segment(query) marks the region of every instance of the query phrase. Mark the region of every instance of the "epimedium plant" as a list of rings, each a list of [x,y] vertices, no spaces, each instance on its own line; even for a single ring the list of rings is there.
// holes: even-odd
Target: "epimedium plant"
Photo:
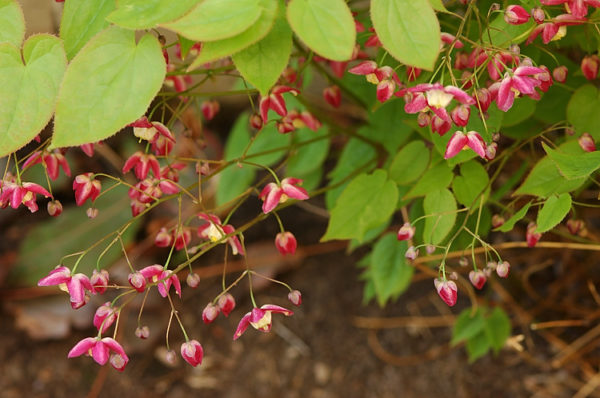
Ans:
[[[122,175],[101,169],[78,170],[71,183],[76,206],[84,206],[90,223],[103,214],[102,198],[132,210],[122,224],[91,244],[64,255],[57,266],[38,281],[39,286],[64,286],[74,310],[86,305],[91,295],[109,294],[110,299],[97,309],[93,322],[99,333],[76,344],[67,356],[91,355],[97,363],[123,370],[130,359],[115,338],[121,310],[140,294],[144,299],[154,287],[166,299],[185,338],[180,350],[183,358],[194,367],[202,363],[203,347],[185,331],[171,293],[182,297],[181,277],[194,289],[201,283],[193,268],[207,252],[222,243],[232,255],[247,257],[243,233],[272,215],[280,227],[274,243],[281,254],[294,254],[299,243],[278,217],[279,210],[321,196],[330,218],[322,240],[350,240],[350,248],[368,245],[371,251],[362,260],[365,302],[374,299],[382,306],[397,298],[409,287],[416,265],[431,274],[437,293],[448,306],[456,305],[460,291],[467,291],[474,306],[459,315],[452,343],[465,341],[471,359],[501,348],[511,333],[510,320],[500,307],[478,306],[472,289],[482,290],[490,277],[508,278],[511,264],[500,254],[505,247],[554,246],[556,242],[538,242],[548,231],[584,244],[589,242],[574,206],[592,206],[581,195],[598,183],[592,178],[600,163],[595,144],[600,134],[598,87],[598,0],[447,1],[425,0],[320,1],[316,0],[144,0],[65,0],[58,37],[44,33],[24,39],[25,21],[16,0],[0,0],[0,101],[0,156],[4,157],[4,172],[0,185],[0,206],[38,211],[37,195],[48,198],[47,213],[59,218],[80,210],[64,209],[51,187],[64,174],[72,178],[69,156],[80,150],[92,158],[98,150],[122,171]],[[220,98],[232,95],[247,97],[247,110],[237,117],[221,156],[213,157],[189,137],[190,125],[183,120],[187,110],[197,110],[207,122],[220,111]],[[152,237],[156,246],[164,249],[164,264],[131,264],[126,247],[138,222],[173,200],[178,214]],[[264,278],[284,286],[293,305],[301,305],[301,292],[248,268],[230,283],[223,273],[222,292],[206,306],[201,317],[207,324],[236,308],[232,289],[243,279]],[[278,305],[257,303],[250,288],[251,307],[232,336],[236,340],[251,326],[266,333],[272,328],[272,314],[292,315],[292,311]],[[131,269],[127,281],[113,281],[105,267],[113,247],[118,247]],[[232,216],[253,196],[263,201],[255,217],[240,226],[230,223]],[[103,141],[118,133],[135,139],[123,161]],[[489,244],[489,235],[508,233],[528,223],[521,242]],[[236,81],[230,90],[213,92],[205,87],[219,77]],[[145,339],[151,331],[143,323],[141,308],[135,335]],[[94,272],[78,272],[95,260]],[[347,123],[344,114],[359,118],[360,123]],[[35,172],[43,171],[45,178],[33,182]],[[52,120],[52,135],[41,131]],[[324,174],[326,160],[335,165]],[[202,209],[188,215],[182,208]],[[310,94],[321,90],[322,100]]]

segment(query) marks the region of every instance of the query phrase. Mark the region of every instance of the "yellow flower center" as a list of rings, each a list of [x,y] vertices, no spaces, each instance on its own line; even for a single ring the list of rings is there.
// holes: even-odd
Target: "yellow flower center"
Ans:
[[[437,108],[445,108],[451,101],[453,97],[452,94],[446,93],[445,91],[437,89],[433,89],[435,90],[430,90],[426,92],[427,101],[429,106]]]

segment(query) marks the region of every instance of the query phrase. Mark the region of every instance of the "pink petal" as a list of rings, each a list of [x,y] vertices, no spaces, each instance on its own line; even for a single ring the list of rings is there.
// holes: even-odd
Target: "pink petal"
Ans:
[[[70,350],[68,354],[68,358],[77,357],[87,353],[95,346],[97,342],[96,338],[89,337],[84,339],[79,342]]]
[[[293,315],[293,311],[287,309],[279,306],[270,304],[268,304],[261,306],[261,310],[269,311],[273,313],[280,313],[286,315],[284,316],[289,316]]]
[[[467,105],[471,105],[475,103],[475,100],[469,95],[466,92],[459,88],[454,86],[445,86],[444,91],[452,95],[457,100],[462,103]]]
[[[276,208],[280,201],[283,191],[281,188],[277,187],[275,189],[271,189],[264,200],[262,208],[264,214],[266,214]]]
[[[468,146],[480,156],[480,157],[485,158],[486,156],[485,143],[482,138],[478,133],[470,130],[467,134]]]
[[[145,267],[139,271],[146,279],[151,280],[155,276],[159,277],[162,274],[164,269],[161,265],[156,264],[154,265]]]
[[[70,279],[70,270],[66,267],[62,266],[57,268],[56,268],[50,272],[47,276],[43,278],[38,281],[38,286],[50,286],[59,285],[68,282]]]
[[[452,158],[458,154],[464,147],[468,143],[468,139],[466,135],[459,131],[456,131],[448,143],[444,157],[446,159]]]
[[[404,109],[406,113],[411,114],[417,113],[427,108],[428,104],[427,105],[427,100],[424,94],[420,93],[414,95],[410,101],[406,103]]]
[[[104,340],[109,338],[106,338],[96,342],[96,343],[92,348],[92,357],[98,364],[103,365],[108,361],[109,357],[109,347],[104,344]]]
[[[238,325],[233,337],[233,340],[237,340],[246,330],[250,324],[251,311],[247,313],[247,314],[242,317]]]

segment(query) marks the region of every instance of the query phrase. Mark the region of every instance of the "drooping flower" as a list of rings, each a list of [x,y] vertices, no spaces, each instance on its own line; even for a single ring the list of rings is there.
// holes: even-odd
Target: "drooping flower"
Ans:
[[[506,112],[512,107],[515,97],[520,94],[531,95],[535,95],[535,88],[541,85],[542,81],[537,77],[542,74],[546,75],[547,71],[541,68],[526,65],[522,65],[515,69],[513,73],[507,73],[498,87],[497,98],[497,105],[499,109]]]
[[[70,298],[70,302],[73,309],[78,309],[85,305],[89,299],[89,295],[85,292],[93,292],[92,284],[86,275],[79,273],[72,275],[70,269],[64,266],[59,266],[53,270],[45,277],[38,281],[38,286],[58,286],[62,289],[68,291]]]
[[[283,232],[277,234],[275,240],[275,245],[278,250],[282,255],[291,254],[293,255],[295,253],[297,246],[297,242],[295,236],[291,232],[287,231]]]
[[[135,272],[128,275],[128,281],[131,286],[137,291],[139,292],[143,292],[145,290],[146,286],[146,278],[139,272]]]
[[[476,271],[472,270],[469,274],[469,279],[474,287],[478,289],[479,290],[481,290],[485,284],[487,279],[485,274],[483,271],[479,270]]]
[[[90,198],[93,203],[99,195],[101,188],[101,182],[97,179],[93,178],[93,173],[89,172],[76,176],[73,182],[73,189],[75,194],[76,204],[80,206]]]
[[[470,148],[478,154],[481,158],[486,158],[486,144],[480,134],[474,131],[470,131],[466,134],[460,131],[456,131],[448,143],[444,157],[446,159],[452,158],[465,148]]]
[[[581,63],[581,68],[582,72],[586,79],[590,80],[594,80],[597,78],[599,69],[600,62],[600,58],[596,55],[592,55],[590,56],[585,56]]]
[[[420,251],[413,246],[410,246],[407,250],[405,254],[405,257],[409,260],[414,261],[418,256],[419,252]]]
[[[53,217],[57,217],[58,216],[62,213],[63,209],[63,207],[60,201],[58,200],[52,200],[48,202],[47,207],[48,214]]]
[[[220,311],[219,307],[213,304],[214,303],[209,303],[204,309],[202,313],[202,318],[204,323],[208,324],[214,321],[217,317]]]
[[[542,236],[542,234],[538,232],[536,232],[537,228],[537,224],[534,222],[530,222],[527,227],[526,236],[527,247],[534,247]]]
[[[92,287],[92,292],[96,294],[103,294],[107,290],[109,278],[109,272],[103,269],[99,271],[95,270],[94,269],[90,280]]]
[[[565,4],[570,13],[573,17],[580,18],[584,18],[588,13],[588,6],[596,8],[600,7],[600,0],[540,0],[540,3],[544,5],[556,5]]]
[[[406,96],[405,112],[411,114],[430,110],[439,118],[443,121],[448,123],[452,122],[450,116],[446,108],[451,102],[454,99],[465,105],[471,105],[475,104],[475,100],[460,88],[453,86],[443,86],[438,83],[431,84],[429,83],[424,83],[398,92]]]
[[[144,153],[140,151],[138,151],[128,158],[123,167],[122,172],[126,173],[133,168],[135,172],[136,177],[140,180],[144,180],[147,176],[149,171],[151,170],[156,178],[160,178],[160,166],[157,160],[154,155]]]
[[[587,152],[592,152],[596,151],[596,146],[593,137],[588,133],[584,133],[579,137],[578,142],[579,144],[582,149]]]
[[[148,326],[140,326],[142,327],[137,327],[134,333],[135,333],[136,337],[140,338],[141,339],[146,339],[149,337],[150,331]]]
[[[270,332],[272,325],[272,313],[281,313],[287,316],[293,315],[293,312],[289,310],[279,306],[267,304],[262,306],[259,308],[255,308],[242,317],[234,334],[233,340],[236,340],[245,332],[249,325],[253,326],[256,329],[263,332]]]
[[[326,87],[323,91],[323,96],[325,100],[327,103],[335,108],[338,108],[341,104],[341,92],[339,86],[335,85],[334,85]]]
[[[581,232],[585,230],[585,223],[583,220],[579,219],[569,219],[566,224],[568,231],[573,235],[577,235]]]
[[[530,15],[522,6],[518,5],[511,5],[506,8],[504,16],[504,20],[509,24],[515,25],[519,25],[525,23],[530,19]]]
[[[184,360],[194,367],[198,366],[202,363],[203,355],[203,349],[201,344],[196,340],[191,340],[182,344],[181,349],[181,354]]]
[[[196,288],[197,288],[200,282],[200,277],[197,273],[191,272],[187,275],[186,280],[186,282],[188,286],[195,289]]]
[[[266,214],[276,208],[278,204],[283,203],[289,198],[300,200],[305,200],[309,198],[307,191],[298,185],[302,185],[302,180],[295,178],[284,178],[279,185],[275,183],[270,183],[265,186],[259,196],[263,201],[262,211]]]
[[[562,65],[557,67],[552,71],[552,75],[554,79],[560,83],[565,83],[568,75],[568,70],[566,66]]]
[[[103,365],[109,361],[109,354],[110,356],[110,363],[117,371],[123,371],[129,360],[121,345],[115,340],[108,337],[100,339],[89,337],[82,340],[73,347],[68,354],[68,358],[78,357],[84,354],[91,356],[98,364]],[[111,351],[115,354],[110,355]]]
[[[71,175],[71,171],[67,161],[63,153],[59,150],[55,150],[51,152],[47,151],[36,151],[24,162],[22,168],[24,169],[30,166],[41,163],[45,166],[49,178],[54,181],[59,177],[59,166],[62,168],[65,174],[70,177]]]
[[[235,307],[236,303],[234,298],[231,294],[227,293],[219,297],[219,298],[217,302],[220,312],[222,312],[225,317],[229,317],[228,316]]]
[[[164,269],[161,265],[156,264],[143,268],[138,272],[144,277],[148,283],[153,283],[157,284],[159,294],[163,297],[167,297],[171,285],[173,285],[178,296],[181,297],[181,287],[180,282],[176,274],[169,270]]]
[[[32,213],[38,211],[38,206],[36,202],[36,195],[39,194],[45,197],[50,197],[52,196],[48,191],[38,184],[30,182],[26,182],[19,184],[11,176],[7,176],[4,180],[0,180],[0,207],[5,207],[9,205],[14,209],[16,209],[22,204],[26,206]]]
[[[214,100],[209,100],[211,101],[203,101],[201,105],[201,110],[205,119],[205,120],[209,121],[213,119],[220,109],[220,105],[218,101]]]
[[[408,222],[403,224],[400,228],[397,233],[397,240],[401,241],[408,240],[412,239],[415,233],[416,228],[409,223]]]
[[[288,300],[297,306],[301,305],[302,301],[302,296],[300,291],[296,290],[293,290],[288,293]]]
[[[455,281],[450,281],[440,278],[434,279],[434,284],[439,296],[447,305],[451,307],[455,305],[457,301],[457,287]]]
[[[198,236],[202,239],[207,239],[213,242],[217,242],[227,235],[235,234],[235,229],[231,224],[223,225],[219,217],[213,214],[199,213],[198,217],[203,220],[208,221],[200,226],[197,231]],[[230,246],[234,255],[245,255],[243,247],[237,235],[232,235],[227,238],[227,242]]]
[[[117,317],[117,311],[112,307],[110,302],[106,302],[96,310],[93,320],[94,326],[98,329],[100,333],[104,333],[113,324]]]
[[[268,121],[268,113],[269,109],[274,111],[282,117],[287,115],[287,110],[285,100],[282,95],[283,94],[288,92],[296,96],[299,92],[294,88],[287,86],[283,86],[279,85],[272,88],[269,95],[263,98],[262,96],[259,104],[260,114],[264,124]]]
[[[354,67],[349,69],[348,72],[357,75],[362,75],[366,76],[367,81],[373,84],[377,85],[376,96],[378,100],[382,103],[390,99],[394,93],[396,86],[401,84],[396,72],[389,66],[378,67],[376,62],[372,61],[363,61]]]
[[[496,272],[498,276],[502,278],[506,278],[508,276],[510,269],[510,264],[506,261],[502,261],[504,262],[499,262],[496,267]]]

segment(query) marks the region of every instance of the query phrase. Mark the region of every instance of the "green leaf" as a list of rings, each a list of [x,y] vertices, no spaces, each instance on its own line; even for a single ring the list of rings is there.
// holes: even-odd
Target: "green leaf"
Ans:
[[[518,44],[524,41],[528,36],[527,32],[535,25],[532,21],[519,25],[512,25],[507,23],[504,19],[504,14],[500,12],[489,25],[488,29],[481,36],[484,43],[489,45],[490,43],[498,47],[503,48],[512,43]]]
[[[34,138],[46,125],[53,114],[60,83],[63,77],[67,62],[62,43],[58,38],[45,34],[32,36],[24,43],[23,53],[16,47],[8,43],[0,44],[0,157],[11,153],[22,147]]]
[[[568,213],[571,208],[572,200],[570,194],[564,193],[559,196],[550,196],[545,202],[541,209],[539,210],[537,218],[537,228],[535,232],[542,233],[552,229],[561,222]]]
[[[431,168],[421,177],[410,191],[405,195],[403,199],[414,198],[414,197],[423,196],[433,191],[441,189],[449,186],[453,178],[452,169],[445,163],[441,163]]]
[[[486,189],[489,181],[489,177],[484,167],[478,162],[473,160],[460,165],[460,176],[456,176],[453,180],[452,187],[458,201],[465,206],[472,206],[475,208],[479,207],[479,201],[475,202],[479,195],[483,193],[484,197],[487,196]]]
[[[489,351],[491,345],[489,340],[485,332],[481,332],[468,340],[467,341],[466,346],[467,352],[469,356],[469,362],[471,363],[483,356]]]
[[[544,143],[542,143],[544,149],[548,155],[549,158],[555,163],[559,170],[561,175],[567,179],[575,179],[584,177],[588,177],[593,173],[600,168],[600,152],[588,152],[577,154],[565,154],[556,150],[552,149]]]
[[[423,141],[417,140],[409,143],[398,152],[394,158],[389,168],[390,178],[400,185],[407,184],[419,178],[428,166],[430,158],[430,153]]]
[[[457,318],[452,331],[451,345],[455,345],[463,341],[471,339],[482,331],[484,327],[484,319],[480,310],[478,310],[472,315],[472,309],[469,308],[462,311]]]
[[[294,143],[299,145],[296,149],[291,151],[287,165],[287,175],[294,176],[304,175],[320,168],[327,156],[329,151],[329,141],[327,127],[321,127],[316,133],[306,128],[300,129],[295,132],[293,138]],[[302,143],[313,141],[307,144]]]
[[[355,24],[349,8],[344,0],[290,0],[287,7],[287,16],[289,24],[298,37],[313,51],[325,58],[336,61],[346,61],[350,59],[354,50],[356,35]]]
[[[273,27],[278,8],[283,8],[283,6],[278,6],[279,2],[271,0],[260,0],[262,11],[260,17],[251,27],[236,35],[225,39],[215,41],[205,42],[203,44],[202,50],[199,55],[188,68],[188,72],[208,62],[210,62],[232,55],[257,42],[266,36]]]
[[[503,347],[511,332],[511,324],[510,320],[504,311],[497,306],[486,319],[484,328],[486,337],[491,347],[494,351],[496,353]]]
[[[399,242],[394,234],[386,234],[375,243],[372,254],[370,264],[370,271],[374,284],[376,296],[379,304],[382,308],[389,299],[400,294],[406,290],[410,284],[415,268],[408,264],[406,260],[405,255],[407,248],[407,242],[403,241]]]
[[[527,97],[517,99],[518,103],[507,111],[504,115],[502,122],[502,127],[508,127],[516,125],[530,118],[534,114],[536,107],[537,101]]]
[[[104,18],[115,9],[115,0],[97,0],[93,1],[85,0],[70,0],[65,2],[61,19],[60,30],[60,36],[63,40],[68,60],[71,60],[92,37],[110,25]]]
[[[436,62],[441,44],[440,28],[438,20],[428,0],[372,0],[371,5],[371,18],[376,32],[384,48],[395,58],[405,64],[428,70],[432,70]]]
[[[3,29],[0,29],[0,43],[10,43],[16,47],[20,47],[24,37],[25,31],[25,22],[23,12],[19,4],[16,0],[0,0],[0,25]]]
[[[145,34],[136,45],[135,32],[112,26],[94,37],[69,64],[61,86],[54,123],[54,133],[51,148],[79,145],[102,140],[111,136],[127,125],[143,115],[163,84],[166,68],[160,44],[152,34]]]
[[[169,23],[163,23],[162,26],[166,28],[174,31],[190,39],[198,41],[209,41],[220,40],[234,36],[246,30],[257,21],[262,11],[260,2],[256,0],[205,0],[180,19]]]
[[[430,3],[433,9],[440,12],[444,12],[448,13],[448,11],[445,7],[442,1],[443,0],[429,0]]]
[[[410,136],[413,128],[405,122],[410,116],[404,112],[404,108],[403,101],[396,100],[394,101],[388,101],[380,106],[374,111],[369,113],[368,120],[368,124],[359,130],[359,134],[381,143],[386,150],[391,155],[396,154],[399,148]]]
[[[249,82],[258,89],[263,96],[266,96],[271,88],[277,81],[288,63],[292,46],[292,32],[286,20],[282,10],[276,19],[273,27],[269,33],[260,41],[233,55],[232,58],[240,74]]]
[[[171,22],[181,17],[202,0],[179,0],[175,1],[169,0],[118,0],[117,9],[110,14],[106,19],[111,22],[122,27],[130,29],[147,29],[155,27],[159,24]]]
[[[525,205],[502,225],[494,230],[496,231],[507,232],[513,229],[517,222],[524,218],[532,203],[530,201]]]
[[[426,218],[423,233],[423,242],[430,243],[436,245],[442,242],[446,236],[453,228],[456,218],[457,205],[453,194],[448,189],[439,189],[428,193],[425,197],[423,205],[425,214],[431,216]]]
[[[180,35],[177,35],[180,48],[181,56],[184,60],[185,59],[192,48],[196,43],[195,41],[191,40],[188,39]],[[204,50],[204,45],[202,49]]]
[[[575,129],[579,133],[589,132],[596,140],[600,140],[600,112],[597,111],[600,109],[600,93],[596,87],[590,84],[586,84],[575,91],[570,100],[567,107],[567,120]]]
[[[12,268],[9,277],[10,282],[19,285],[35,286],[40,278],[48,274],[50,270],[56,266],[64,255],[88,249],[102,237],[114,231],[122,225],[131,220],[131,215],[126,187],[120,186],[103,195],[94,204],[99,210],[99,215],[93,219],[88,218],[84,209],[77,207],[66,207],[60,217],[48,219],[43,222],[37,224],[28,232],[19,248],[19,254],[16,266]],[[89,275],[96,264],[96,260],[112,238],[88,252],[76,271],[85,273]],[[122,256],[121,248],[117,243],[102,257],[101,266],[110,265]],[[131,244],[141,224],[135,221],[121,236],[125,245]],[[73,266],[76,256],[66,261],[65,265]],[[67,232],[70,238],[64,239]]]
[[[321,241],[337,239],[356,239],[361,240],[368,230],[386,221],[394,213],[398,197],[398,191],[394,182],[388,179],[387,173],[381,168],[368,175],[363,173],[352,180],[339,197],[332,211],[327,230]]]

